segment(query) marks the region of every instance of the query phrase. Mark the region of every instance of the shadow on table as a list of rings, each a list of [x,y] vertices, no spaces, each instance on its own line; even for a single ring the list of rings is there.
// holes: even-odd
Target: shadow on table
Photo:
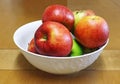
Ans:
[[[29,63],[26,59],[22,53],[19,53],[16,59],[16,64],[19,70],[36,70],[36,68]]]

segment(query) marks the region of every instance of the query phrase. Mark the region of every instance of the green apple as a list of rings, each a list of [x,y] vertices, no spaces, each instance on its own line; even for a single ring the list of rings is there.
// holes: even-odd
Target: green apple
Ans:
[[[81,45],[79,44],[78,43],[74,38],[73,40],[73,44],[72,49],[70,55],[71,57],[75,56],[79,56],[83,54],[83,51]]]
[[[95,14],[92,10],[77,10],[73,12],[74,18],[75,18],[74,27],[76,27],[76,26],[81,19],[86,16],[92,15],[96,15]]]

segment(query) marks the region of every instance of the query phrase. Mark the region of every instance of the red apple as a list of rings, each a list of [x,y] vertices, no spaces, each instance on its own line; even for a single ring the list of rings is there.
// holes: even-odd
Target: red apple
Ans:
[[[74,32],[75,36],[79,43],[80,43],[84,46],[88,48],[95,48],[100,47],[104,44],[105,44],[109,36],[109,30],[107,22],[102,18],[103,17],[92,15],[94,16],[87,16],[81,19],[78,24],[77,27],[76,27]]]
[[[62,23],[64,25],[71,31],[71,30],[74,25],[74,16],[71,10],[65,6],[61,5],[51,5],[47,7],[44,11],[42,16],[42,20],[43,22],[48,21],[54,21]]]
[[[33,38],[28,45],[28,51],[29,51],[33,53],[37,53],[36,49],[35,48],[34,38]]]
[[[57,22],[49,21],[44,22],[40,27],[39,27],[35,33],[34,37],[35,41],[35,45],[36,49],[37,50],[39,54],[53,56],[57,56],[61,57],[66,56],[70,53],[72,46],[72,38],[71,34],[67,28],[62,24]]]

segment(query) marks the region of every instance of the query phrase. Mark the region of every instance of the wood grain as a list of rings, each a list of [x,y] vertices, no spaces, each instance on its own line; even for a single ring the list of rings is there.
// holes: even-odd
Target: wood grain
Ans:
[[[120,16],[119,18],[120,10],[120,0],[70,0],[0,0],[0,84],[120,84],[120,79],[119,81],[120,75],[120,45],[119,47],[120,39],[120,32],[119,34],[120,28]],[[47,73],[37,69],[28,62],[20,52],[18,48],[16,46],[13,41],[13,35],[16,29],[17,29],[21,26],[29,22],[37,20],[40,20],[43,12],[46,7],[52,4],[62,4],[66,6],[67,6],[74,11],[74,10],[83,9],[89,9],[93,10],[96,14],[103,17],[108,23],[110,30],[110,41],[108,45],[101,54],[99,58],[90,66],[80,72],[68,75],[55,75]]]
[[[24,0],[0,0],[0,39],[1,37],[0,44],[0,48],[4,49],[7,48],[17,48],[14,43],[13,40],[13,35],[16,29],[25,24],[32,21],[39,20],[41,19],[41,16],[44,10],[48,5],[57,4],[67,5],[67,1],[65,0],[59,0],[61,1],[57,0],[33,0],[35,1],[31,0],[28,1]]]
[[[120,74],[119,76],[120,72],[120,71],[113,70],[111,71],[112,70],[104,71],[82,71],[79,73],[68,75],[55,75],[47,73],[40,71],[28,70],[30,71],[24,70],[16,70],[18,71],[4,70],[5,71],[0,70],[0,84],[120,84],[120,79],[119,81]]]

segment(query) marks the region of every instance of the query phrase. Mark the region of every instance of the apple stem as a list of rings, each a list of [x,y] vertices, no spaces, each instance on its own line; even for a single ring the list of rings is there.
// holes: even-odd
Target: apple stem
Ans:
[[[75,13],[78,14],[80,12],[78,11]]]
[[[43,38],[40,39],[40,41],[46,41],[47,40],[47,36],[45,35],[44,34]]]

